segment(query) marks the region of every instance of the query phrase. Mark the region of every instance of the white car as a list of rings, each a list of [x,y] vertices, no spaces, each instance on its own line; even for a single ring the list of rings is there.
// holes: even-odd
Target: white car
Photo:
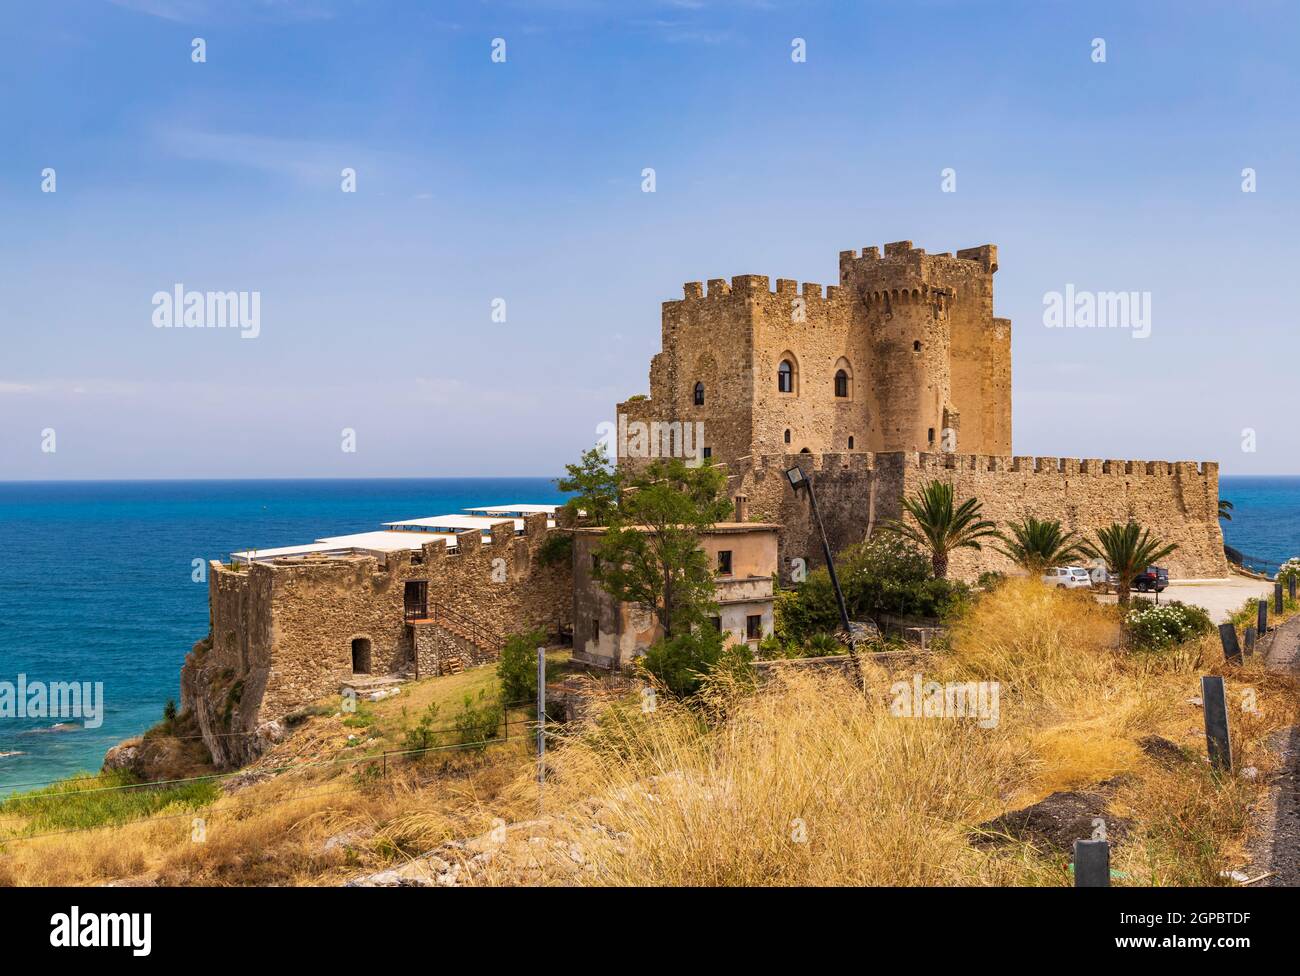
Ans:
[[[1092,583],[1091,575],[1087,569],[1082,567],[1052,567],[1047,570],[1041,578],[1043,583],[1047,585],[1065,589],[1075,589],[1090,588]]]

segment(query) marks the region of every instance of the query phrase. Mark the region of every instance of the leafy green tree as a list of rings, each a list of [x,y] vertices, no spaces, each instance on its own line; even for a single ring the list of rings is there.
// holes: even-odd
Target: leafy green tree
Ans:
[[[508,637],[499,657],[497,667],[497,674],[501,684],[503,701],[511,704],[535,699],[537,693],[537,648],[545,646],[547,636],[540,629],[523,633],[513,634]]]
[[[1128,606],[1130,599],[1130,592],[1133,580],[1140,572],[1176,551],[1177,544],[1164,544],[1151,536],[1149,530],[1130,520],[1127,524],[1114,523],[1110,526],[1097,530],[1097,541],[1084,543],[1084,553],[1104,560],[1109,572],[1115,575],[1118,601],[1121,606]]]
[[[688,631],[692,625],[705,622],[706,612],[714,607],[714,569],[700,546],[702,536],[732,511],[725,494],[726,476],[709,461],[693,468],[677,457],[653,461],[632,477],[596,549],[597,563],[592,575],[615,600],[630,603],[656,615],[666,639]]]
[[[1073,532],[1065,530],[1058,520],[1041,520],[1030,515],[1018,523],[1011,523],[1008,527],[1011,532],[998,534],[1003,545],[998,547],[1000,551],[1032,576],[1039,576],[1049,567],[1063,565],[1083,553],[1083,540]]]
[[[905,518],[888,522],[881,529],[907,539],[930,552],[934,577],[938,579],[946,579],[951,552],[963,548],[982,549],[979,540],[998,534],[995,523],[981,518],[982,506],[975,498],[969,498],[956,506],[952,484],[934,480],[912,497],[903,499],[902,506],[906,514],[910,515],[915,524],[908,523]]]
[[[565,464],[566,476],[555,481],[559,490],[575,495],[565,504],[568,509],[585,513],[582,517],[587,524],[599,526],[608,525],[617,509],[619,490],[619,476],[608,456],[603,442],[584,452],[577,464]]]

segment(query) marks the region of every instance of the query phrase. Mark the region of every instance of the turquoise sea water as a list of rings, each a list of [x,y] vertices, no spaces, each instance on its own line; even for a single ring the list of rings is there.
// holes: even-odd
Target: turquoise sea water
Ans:
[[[1247,564],[1272,574],[1288,558],[1300,555],[1300,476],[1222,476],[1220,480],[1220,498],[1233,502],[1232,520],[1222,522],[1225,542],[1241,551],[1246,558]]]
[[[0,717],[0,753],[17,753],[0,758],[0,792],[98,768],[106,748],[156,723],[167,699],[179,699],[179,669],[186,653],[208,631],[207,582],[192,582],[193,559],[225,558],[233,551],[309,542],[318,537],[376,529],[385,521],[459,511],[470,506],[563,500],[550,478],[458,479],[0,483],[0,682],[16,683],[21,672],[30,681],[103,682],[104,715],[101,727],[52,729],[57,719]]]
[[[21,672],[31,680],[104,682],[105,712],[102,727],[51,731],[52,719],[0,718],[0,751],[17,753],[0,759],[0,792],[98,767],[106,748],[156,722],[167,699],[178,697],[178,673],[185,654],[208,631],[206,584],[192,582],[193,559],[225,558],[231,551],[307,542],[317,537],[378,528],[383,521],[457,511],[475,505],[560,501],[561,497],[548,478],[511,479],[359,480],[0,483],[0,681],[16,682]],[[1223,477],[1220,494],[1236,504],[1233,521],[1224,524],[1227,541],[1270,569],[1300,551],[1300,477]]]

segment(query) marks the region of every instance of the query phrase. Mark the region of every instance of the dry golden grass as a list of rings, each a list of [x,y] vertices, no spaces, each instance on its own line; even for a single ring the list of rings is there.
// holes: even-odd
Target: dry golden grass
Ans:
[[[1223,671],[1216,637],[1164,657],[1120,652],[1115,612],[1084,597],[1051,591],[1034,581],[1012,581],[979,604],[954,632],[952,654],[934,658],[925,668],[925,680],[1000,682],[1000,723],[989,730],[964,720],[894,718],[888,709],[892,681],[911,678],[868,664],[866,698],[838,675],[788,674],[752,696],[713,688],[721,720],[706,731],[697,713],[670,703],[647,715],[632,707],[615,710],[557,750],[549,805],[561,816],[565,842],[581,851],[589,883],[694,885],[871,884],[1068,884],[1068,855],[1043,854],[1021,844],[974,848],[969,841],[975,825],[1060,791],[1105,787],[1109,816],[1129,820],[1129,837],[1114,853],[1121,884],[1213,884],[1243,857],[1251,804],[1260,798],[1264,781],[1215,776],[1198,760],[1167,771],[1138,748],[1138,738],[1157,734],[1204,756],[1202,712],[1194,703],[1201,673]],[[1261,714],[1232,713],[1237,764],[1269,769],[1266,735],[1295,719],[1293,687],[1251,661],[1227,675],[1231,701],[1253,688]]]
[[[588,726],[566,732],[552,750],[542,818],[528,743],[514,740],[479,755],[440,756],[421,762],[390,760],[386,779],[347,764],[300,770],[247,787],[206,807],[207,840],[191,841],[191,813],[163,810],[137,825],[10,843],[0,850],[0,884],[91,884],[114,880],[169,884],[329,884],[401,863],[450,839],[479,837],[499,822],[524,823],[463,881],[480,884],[717,885],[1068,885],[1068,854],[1039,851],[1024,843],[972,845],[976,825],[1064,790],[1104,790],[1107,817],[1128,822],[1128,835],[1112,854],[1119,884],[1221,884],[1220,871],[1242,865],[1254,804],[1260,800],[1274,759],[1265,743],[1272,732],[1295,721],[1295,688],[1254,661],[1226,670],[1215,637],[1164,655],[1132,655],[1119,650],[1116,610],[1027,581],[1010,581],[975,607],[953,633],[951,652],[924,661],[924,680],[1000,682],[999,723],[987,729],[970,720],[891,716],[891,686],[919,669],[888,670],[878,661],[865,661],[865,693],[838,675],[788,672],[757,690],[718,680],[693,708],[660,696],[655,711],[643,714],[639,699],[614,703]],[[1203,673],[1224,673],[1234,707],[1253,692],[1259,713],[1234,709],[1231,717],[1236,765],[1259,767],[1257,780],[1216,776],[1206,766],[1198,679]],[[313,719],[294,739],[321,749],[318,760],[350,753],[339,741],[357,727],[332,716]],[[1170,769],[1145,755],[1137,741],[1152,734],[1174,741],[1194,758]],[[394,738],[401,696],[374,708],[380,744]],[[356,831],[356,841],[325,851],[326,838]],[[445,694],[451,684],[417,688],[420,697]],[[295,761],[313,758],[286,744]]]

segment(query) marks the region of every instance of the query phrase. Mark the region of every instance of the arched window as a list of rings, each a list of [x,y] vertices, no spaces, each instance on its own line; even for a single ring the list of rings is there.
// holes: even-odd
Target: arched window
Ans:
[[[794,369],[792,363],[788,360],[782,360],[778,368],[778,391],[782,393],[794,393]]]
[[[784,442],[787,444],[791,443],[791,431],[787,428],[784,432]]]
[[[848,442],[847,445],[849,450],[853,450],[854,446],[854,438],[851,434],[848,438]]]
[[[915,340],[913,344],[913,348],[915,352],[921,351],[922,345],[921,340]]]
[[[803,454],[810,454],[811,452],[809,448],[805,447],[801,449],[800,453]]]
[[[705,404],[705,392],[703,382],[697,382],[694,387],[694,405],[701,406]]]
[[[848,397],[849,378],[846,370],[840,369],[835,373],[834,380],[834,395],[838,398],[844,398]]]

